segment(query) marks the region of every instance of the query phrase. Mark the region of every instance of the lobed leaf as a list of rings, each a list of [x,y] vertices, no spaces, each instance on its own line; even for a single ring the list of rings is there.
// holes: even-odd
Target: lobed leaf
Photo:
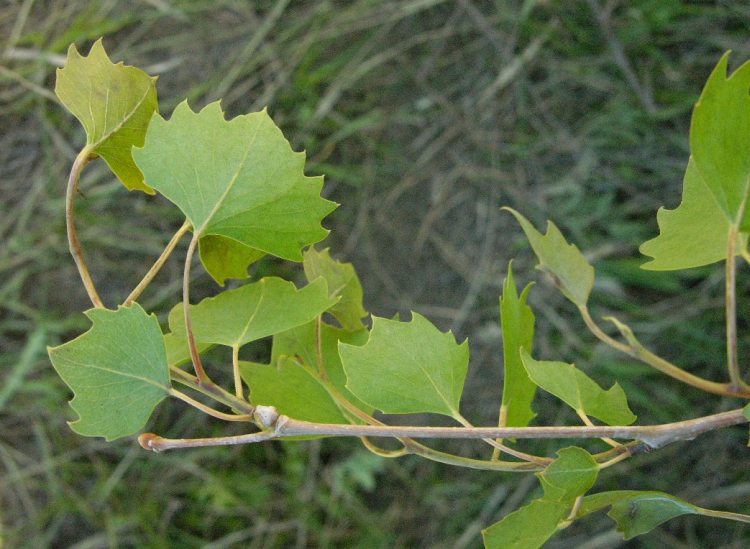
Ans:
[[[597,418],[609,425],[627,425],[633,423],[636,419],[629,408],[625,394],[621,387],[616,383],[608,390],[604,390],[584,373],[571,364],[554,361],[536,361],[523,349],[521,353],[522,362],[531,380],[543,389],[559,398],[578,412]]]
[[[412,312],[412,319],[409,323],[374,317],[369,339],[366,344],[359,346],[339,343],[339,351],[347,378],[347,389],[362,401],[385,413],[400,414],[425,412],[442,414],[454,417],[458,411],[469,359],[468,341],[458,345],[451,333],[442,333],[424,317]]]
[[[247,270],[250,265],[264,256],[264,252],[247,246],[235,240],[215,235],[207,235],[199,240],[199,254],[201,262],[208,273],[220,286],[224,286],[225,279],[242,279],[247,278],[248,274]]]
[[[708,79],[693,111],[690,130],[690,148],[696,167],[728,222],[745,232],[750,231],[750,214],[745,206],[750,188],[750,135],[748,128],[750,124],[750,62],[746,62],[728,77],[727,72],[729,51],[722,56]]]
[[[642,265],[643,269],[663,271],[683,269],[711,264],[726,259],[727,253],[727,240],[730,227],[730,222],[720,208],[691,156],[684,176],[682,200],[679,206],[672,211],[661,207],[657,213],[657,221],[660,232],[658,236],[642,244],[640,250],[644,255],[651,256],[652,260]],[[747,234],[741,234],[734,253],[739,254],[747,248]]]
[[[76,433],[86,436],[100,436],[109,441],[136,433],[143,428],[156,405],[167,396],[171,386],[162,334],[156,316],[147,314],[137,303],[127,307],[120,307],[115,311],[104,309],[91,309],[85,313],[92,323],[92,327],[74,340],[48,350],[54,368],[75,394],[70,404],[80,417],[69,425]]]
[[[88,56],[81,56],[74,44],[70,45],[64,68],[57,68],[55,93],[66,108],[80,121],[86,131],[88,148],[105,161],[122,184],[129,190],[140,190],[152,195],[155,191],[144,182],[144,176],[134,162],[131,149],[143,145],[147,129],[152,116],[158,109],[155,82],[157,77],[150,77],[140,69],[120,63],[113,64],[104,49],[101,38],[92,45]]]
[[[506,207],[502,209],[511,213],[518,221],[539,261],[537,268],[546,272],[551,276],[555,284],[566,297],[579,307],[585,306],[592,288],[594,280],[594,270],[575,245],[568,243],[554,224],[548,220],[547,233],[543,235],[537,231],[525,217],[513,209]]]
[[[335,204],[320,197],[322,178],[304,176],[305,153],[295,153],[265,110],[226,120],[217,101],[196,113],[184,102],[176,107],[169,121],[155,115],[149,127],[143,147],[132,150],[135,161],[151,185],[181,209],[193,227],[194,237],[216,236],[224,238],[222,250],[217,251],[215,241],[209,245],[202,243],[202,261],[208,260],[210,272],[217,281],[236,275],[240,265],[247,266],[250,249],[294,261],[302,261],[301,249],[323,239],[329,232],[320,226],[321,220],[335,208]],[[231,267],[216,268],[217,258],[211,254],[230,257]]]
[[[367,315],[367,311],[363,308],[363,291],[355,270],[352,264],[339,262],[330,257],[328,247],[320,252],[311,247],[303,253],[303,265],[306,278],[311,282],[320,276],[327,281],[331,297],[340,297],[340,301],[328,311],[336,318],[345,330],[353,331],[362,329],[364,326],[361,319]]]
[[[337,299],[329,298],[325,280],[319,279],[298,290],[293,283],[274,277],[266,277],[257,282],[226,291],[191,306],[191,318],[195,340],[203,344],[219,344],[227,346],[239,346],[281,332],[310,321],[336,303]],[[181,302],[171,310],[169,317],[170,328],[176,337],[186,338]]]
[[[503,370],[504,374],[501,410],[501,414],[504,419],[503,425],[510,427],[525,427],[536,415],[530,407],[537,387],[529,378],[521,361],[520,349],[532,350],[535,316],[526,302],[527,296],[532,284],[527,285],[519,297],[514,281],[511,261],[508,268],[508,274],[503,283],[502,296],[500,300],[500,312],[503,346]]]

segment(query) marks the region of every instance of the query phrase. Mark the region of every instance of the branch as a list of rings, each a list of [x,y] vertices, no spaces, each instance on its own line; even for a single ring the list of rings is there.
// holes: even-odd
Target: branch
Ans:
[[[189,222],[185,222],[172,237],[159,257],[136,287],[133,290],[123,303],[124,306],[128,306],[138,299],[144,290],[158,273],[184,234],[190,230],[191,226]]]
[[[731,224],[729,230],[727,240],[727,254],[725,266],[725,299],[726,333],[727,367],[730,380],[730,385],[729,389],[736,393],[746,391],[750,388],[743,380],[740,373],[738,360],[737,339],[736,296],[736,269],[735,250],[738,233],[737,224]],[[743,206],[740,211],[744,211],[744,199]]]
[[[415,438],[456,439],[516,438],[521,439],[549,439],[592,438],[637,439],[642,441],[650,448],[655,449],[680,440],[690,440],[703,433],[730,426],[749,422],[741,408],[730,411],[685,421],[649,426],[560,426],[515,428],[479,427],[468,428],[460,427],[426,427],[313,423],[293,419],[277,413],[273,407],[257,406],[255,419],[264,427],[261,432],[235,436],[191,439],[168,439],[147,432],[139,438],[143,447],[157,452],[169,449],[208,446],[236,445],[297,436],[390,437],[402,439]],[[259,420],[259,414],[263,414],[265,418]],[[525,465],[535,465],[527,463],[518,463]]]
[[[85,146],[80,152],[75,159],[69,175],[66,192],[66,207],[65,212],[67,235],[70,252],[78,269],[79,274],[84,286],[93,305],[98,308],[104,308],[103,303],[96,289],[89,273],[77,235],[74,223],[74,216],[73,205],[81,172],[89,161],[92,159],[92,150],[89,146]]]

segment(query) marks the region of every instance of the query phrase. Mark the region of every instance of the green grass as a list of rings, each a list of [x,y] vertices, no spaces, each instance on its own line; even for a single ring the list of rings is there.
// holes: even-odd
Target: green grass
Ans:
[[[532,257],[511,217],[497,211],[501,204],[520,210],[539,226],[548,216],[602,267],[593,298],[595,314],[615,312],[634,326],[643,342],[694,372],[719,379],[723,372],[720,268],[677,276],[636,271],[638,243],[656,234],[655,211],[660,204],[677,205],[685,162],[690,111],[712,66],[726,49],[733,49],[732,67],[750,57],[746,26],[750,10],[742,4],[643,0],[619,3],[608,13],[604,2],[420,1],[288,2],[191,1],[126,3],[73,1],[52,3],[18,2],[0,9],[0,36],[7,37],[0,72],[0,460],[0,531],[7,547],[479,547],[479,530],[525,501],[536,488],[534,478],[457,470],[412,458],[384,462],[363,451],[353,439],[149,455],[129,440],[109,444],[76,436],[67,428],[69,394],[48,363],[45,348],[85,331],[86,298],[66,249],[63,212],[64,181],[84,134],[53,98],[54,70],[71,41],[83,51],[100,35],[112,57],[157,73],[162,112],[166,114],[186,95],[194,108],[219,98],[232,116],[267,106],[296,148],[308,151],[308,174],[326,173],[326,196],[343,204],[328,221],[333,254],[353,262],[361,275],[369,309],[382,317],[417,309],[441,326],[472,337],[472,368],[464,410],[476,423],[493,424],[500,387],[496,297],[511,256],[520,284],[534,278]],[[123,298],[181,221],[165,201],[126,193],[96,162],[85,172],[77,205],[79,234],[102,296],[109,305]],[[561,297],[543,281],[530,294],[539,318],[538,356],[576,361],[605,384],[620,378],[643,421],[669,421],[724,409],[719,399],[682,388],[596,345]],[[665,489],[700,505],[749,512],[746,432],[734,428],[634,459],[608,471],[597,488]],[[572,526],[550,547],[744,547],[750,542],[749,528],[702,518],[678,519],[629,545],[614,537],[612,524],[600,516]],[[186,437],[233,431],[170,402],[160,408],[150,428],[162,435]],[[178,298],[181,266],[170,261],[143,299],[147,309],[165,312]],[[540,420],[554,422],[560,410],[549,398],[539,396]],[[216,291],[206,276],[197,272],[195,298]],[[479,445],[444,443],[467,455],[487,455]],[[747,329],[748,301],[740,298],[740,326]],[[262,266],[265,272],[293,272],[273,261]],[[552,452],[554,445],[536,443],[536,450]]]

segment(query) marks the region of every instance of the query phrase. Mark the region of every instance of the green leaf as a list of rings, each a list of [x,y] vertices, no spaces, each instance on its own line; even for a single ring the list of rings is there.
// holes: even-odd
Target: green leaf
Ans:
[[[361,319],[367,315],[362,303],[363,293],[359,279],[352,264],[339,262],[330,257],[328,247],[320,252],[311,247],[303,253],[303,264],[306,277],[311,282],[318,277],[322,277],[327,280],[330,296],[340,297],[339,302],[328,311],[336,318],[344,329],[351,331],[362,329],[363,325]]]
[[[79,414],[79,419],[69,424],[75,432],[85,436],[102,436],[108,441],[136,433],[143,428],[156,405],[166,397],[171,387],[162,335],[156,316],[147,314],[137,303],[127,307],[120,307],[115,311],[103,309],[91,309],[85,313],[92,322],[90,330],[71,341],[60,346],[48,349],[52,364],[62,379],[76,393],[69,405]]]
[[[675,210],[668,210],[662,207],[656,214],[660,232],[659,236],[642,244],[640,250],[644,255],[651,256],[652,260],[642,265],[643,269],[662,271],[683,269],[711,264],[726,259],[727,251],[727,240],[730,224],[711,193],[691,157],[688,163],[683,183],[683,192],[681,204]],[[747,247],[747,234],[742,234],[738,240],[736,250],[737,255]]]
[[[250,388],[250,394],[253,402],[276,407],[279,412],[295,419],[321,423],[349,423],[325,389],[314,376],[293,359],[289,357],[283,357],[271,365],[258,364],[241,361],[239,365],[241,377]]]
[[[371,413],[373,409],[353,395],[346,387],[346,378],[339,354],[338,346],[339,342],[355,345],[362,345],[368,340],[368,330],[348,331],[336,328],[321,322],[320,331],[320,357],[324,371],[331,384],[351,402],[366,413]],[[319,370],[318,357],[317,322],[313,321],[287,331],[274,335],[270,362],[274,364],[279,360],[289,357],[298,357],[306,364],[315,370]]]
[[[320,226],[321,220],[335,208],[335,204],[320,197],[322,177],[307,177],[303,173],[305,154],[293,152],[288,142],[265,111],[239,116],[227,122],[217,101],[196,113],[184,102],[176,107],[169,121],[155,115],[149,127],[143,147],[132,152],[136,162],[151,185],[181,209],[193,227],[194,237],[201,238],[211,235],[233,240],[242,246],[294,261],[302,261],[301,249],[323,239],[329,232]],[[244,248],[241,258],[232,258],[231,274],[236,274],[238,264],[248,264]],[[214,277],[219,281],[227,277],[227,269],[217,269],[209,264]]]
[[[170,366],[178,366],[191,360],[187,339],[186,337],[176,335],[173,333],[166,333],[163,337],[167,357],[167,361]],[[208,343],[196,342],[196,346],[199,354],[204,353],[214,345]],[[180,307],[179,312],[181,316],[182,309]],[[174,319],[176,322],[176,314]]]
[[[215,297],[207,298],[195,305],[191,305],[191,318],[195,340],[205,344],[219,344],[232,347],[239,346],[281,332],[310,321],[336,303],[336,299],[329,298],[325,280],[319,279],[299,290],[290,282],[274,277],[266,277],[257,282],[222,292]],[[171,310],[169,321],[171,330],[178,337],[187,337],[182,319],[183,313],[181,302]]]
[[[540,547],[555,534],[560,524],[564,522],[572,507],[568,504],[538,499],[506,516],[500,521],[483,530],[482,533],[485,549],[536,549]]]
[[[659,525],[673,518],[687,514],[704,514],[704,510],[668,494],[654,491],[612,491],[585,496],[577,517],[581,517],[606,507],[612,506],[608,514],[617,524],[617,530],[623,533],[624,539],[629,539],[648,532]]]
[[[566,297],[579,307],[585,306],[592,288],[594,279],[594,270],[575,245],[567,243],[558,228],[552,222],[548,220],[547,233],[543,235],[537,231],[525,217],[513,209],[507,207],[503,209],[514,215],[522,228],[539,261],[537,268],[548,273],[552,278],[555,284]]]
[[[743,416],[750,421],[750,403],[743,408]]]
[[[468,341],[458,345],[451,333],[442,333],[424,317],[412,312],[412,320],[408,323],[374,317],[369,339],[364,346],[356,346],[340,343],[339,351],[347,378],[347,388],[362,401],[386,413],[401,414],[426,412],[443,414],[453,417],[457,416],[469,358]]]
[[[63,104],[82,124],[87,134],[87,145],[92,152],[103,158],[112,171],[128,190],[139,190],[153,195],[153,189],[144,182],[144,177],[134,162],[131,152],[132,147],[143,145],[147,128],[153,114],[158,109],[155,83],[156,79],[137,68],[119,63],[114,65],[107,55],[100,39],[94,43],[87,57],[81,56],[73,44],[69,48],[65,67],[57,69],[55,92]]]
[[[728,222],[739,227],[743,231],[750,229],[750,214],[744,206],[750,187],[750,134],[750,63],[745,63],[727,78],[727,68],[729,51],[720,60],[712,72],[693,111],[690,132],[690,148],[697,168]]]
[[[500,300],[500,313],[502,329],[504,372],[501,415],[505,418],[504,425],[510,427],[525,427],[536,415],[530,407],[537,387],[529,378],[521,362],[520,349],[532,350],[535,320],[534,314],[526,302],[527,296],[532,284],[526,286],[519,297],[514,281],[511,262],[508,267],[508,274],[503,283],[502,296]]]
[[[247,269],[250,265],[264,256],[264,252],[244,245],[232,239],[214,235],[207,235],[199,240],[199,253],[201,262],[208,273],[219,285],[224,286],[226,278],[237,279],[243,279],[248,277]]]
[[[536,475],[539,479],[544,491],[543,499],[553,501],[572,504],[576,498],[584,494],[593,486],[598,474],[599,466],[589,453],[578,447],[561,448],[557,453],[558,457],[540,473]]]
[[[615,383],[610,389],[605,391],[585,374],[579,370],[574,365],[555,361],[536,361],[526,351],[522,349],[521,354],[522,362],[531,380],[544,390],[556,396],[577,411],[596,418],[609,425],[627,425],[633,423],[636,419],[628,407],[626,396],[619,384]]]

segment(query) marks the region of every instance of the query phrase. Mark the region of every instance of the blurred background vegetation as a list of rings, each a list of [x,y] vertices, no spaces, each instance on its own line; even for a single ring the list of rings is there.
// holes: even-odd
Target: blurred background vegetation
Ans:
[[[411,457],[387,461],[367,453],[356,440],[330,440],[147,454],[131,438],[110,444],[74,435],[67,426],[69,392],[50,366],[45,349],[85,331],[87,300],[67,251],[63,212],[65,179],[75,154],[84,142],[82,129],[53,96],[54,74],[71,42],[83,52],[100,36],[112,58],[157,74],[161,111],[166,115],[186,96],[195,109],[219,98],[230,116],[266,107],[296,148],[308,151],[308,174],[326,174],[325,196],[342,204],[327,220],[333,256],[356,264],[370,311],[383,317],[416,309],[461,339],[470,335],[472,364],[463,406],[476,425],[495,423],[501,384],[501,354],[497,299],[511,257],[520,284],[539,279],[529,298],[538,315],[537,357],[574,361],[606,386],[619,379],[642,423],[678,420],[737,406],[677,384],[601,346],[584,330],[572,307],[533,271],[534,261],[513,219],[497,209],[510,204],[540,226],[551,217],[598,268],[592,307],[597,315],[613,314],[630,323],[645,344],[691,371],[714,379],[724,376],[721,266],[674,274],[641,272],[637,245],[656,234],[655,213],[659,205],[677,206],[687,157],[690,112],[706,78],[722,53],[732,48],[731,68],[750,57],[750,5],[742,1],[450,0],[259,1],[224,0],[58,1],[11,0],[0,7],[0,306],[0,534],[6,547],[480,547],[479,530],[533,497],[538,482],[531,476],[459,470]],[[100,162],[86,169],[77,206],[79,234],[105,303],[121,302],[182,221],[166,200],[126,192]],[[702,506],[749,512],[750,488],[746,429],[735,427],[632,459],[604,473],[595,489],[662,489]],[[572,525],[549,547],[748,547],[750,527],[704,518],[678,518],[648,536],[624,543],[609,520],[599,515]],[[148,428],[166,436],[203,436],[236,431],[170,401],[160,407]],[[162,315],[179,299],[180,267],[177,253],[142,299],[145,307]],[[537,397],[538,422],[552,424],[576,420],[550,397]],[[267,260],[252,268],[252,277],[272,273],[299,279],[299,267]],[[486,447],[456,442],[436,445],[466,455],[487,457]],[[195,269],[196,299],[217,290],[199,269]],[[527,449],[550,454],[563,443],[526,443]],[[750,302],[740,298],[740,328],[747,328]],[[743,335],[741,357],[750,345]]]

